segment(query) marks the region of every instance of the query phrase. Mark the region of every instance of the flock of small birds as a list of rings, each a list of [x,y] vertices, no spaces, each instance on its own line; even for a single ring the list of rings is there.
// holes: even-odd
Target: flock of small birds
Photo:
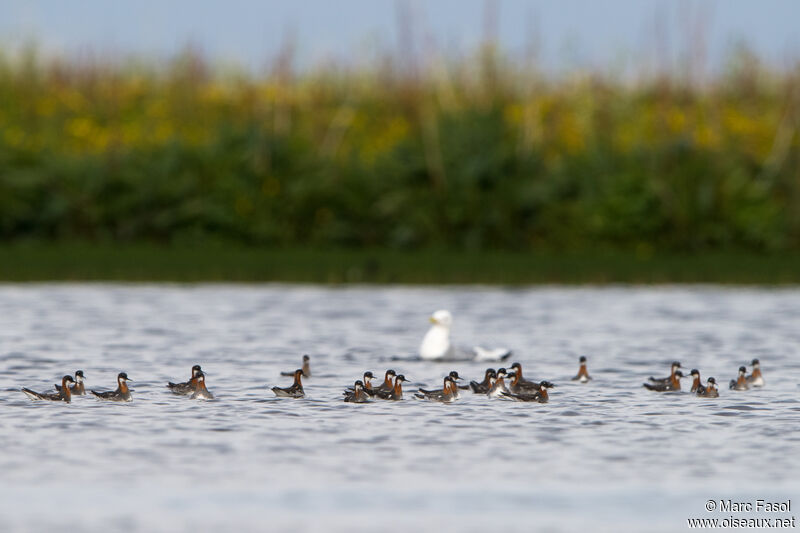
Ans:
[[[676,360],[671,366],[671,375],[664,378],[649,377],[649,382],[642,385],[649,390],[660,392],[675,391],[681,390],[680,380],[685,377],[692,377],[693,381],[690,391],[702,397],[715,398],[720,396],[715,377],[709,377],[705,386],[701,384],[700,372],[696,369],[692,369],[689,376],[685,376],[680,369],[682,364]],[[753,368],[751,375],[747,375],[747,368],[743,366],[739,367],[737,378],[730,381],[729,386],[731,390],[743,391],[748,390],[752,387],[763,387],[765,382],[760,367],[760,362],[757,358],[750,361]]]
[[[460,390],[470,390],[474,393],[517,401],[545,403],[549,400],[548,389],[555,386],[549,381],[536,382],[525,379],[522,374],[522,367],[520,363],[513,363],[509,370],[502,368],[497,370],[490,368],[486,370],[483,382],[472,381],[467,385],[459,385],[458,382],[462,380],[457,371],[452,371],[443,378],[443,387],[439,389],[429,389],[419,388],[414,397],[419,399],[444,403],[452,403],[461,397]],[[392,368],[385,372],[383,383],[373,388],[372,381],[376,378],[371,371],[364,372],[363,380],[356,380],[353,386],[343,392],[344,402],[357,403],[364,403],[374,400],[403,400],[402,382],[408,381],[404,375],[396,373]],[[578,373],[572,380],[587,383],[591,378],[586,370],[586,357],[580,357],[581,366]],[[504,382],[508,377],[509,381],[508,385]]]
[[[451,403],[461,398],[460,390],[467,390],[490,397],[525,402],[547,403],[549,399],[548,390],[556,385],[549,381],[533,381],[523,378],[522,364],[515,362],[509,368],[487,369],[482,381],[472,381],[467,385],[460,385],[461,377],[455,369],[444,377],[442,389],[428,389],[420,388],[413,394],[416,399],[445,403]],[[375,400],[403,400],[403,384],[409,379],[389,368],[385,373],[381,385],[373,386],[374,375],[370,370],[343,392],[344,403],[365,403]],[[671,364],[671,374],[664,378],[651,378],[643,386],[651,391],[664,392],[681,390],[680,380],[684,377],[693,377],[691,392],[701,397],[713,398],[720,397],[715,378],[709,377],[706,385],[702,385],[699,370],[692,369],[689,376],[682,375],[680,362],[676,361]],[[55,392],[35,392],[27,388],[20,389],[31,399],[70,402],[73,395],[86,395],[84,371],[78,369],[73,376],[65,374],[60,385],[55,385]],[[204,373],[199,365],[193,365],[190,380],[179,383],[167,382],[167,388],[175,394],[197,399],[214,399],[214,395],[206,387]],[[311,377],[310,357],[304,354],[302,367],[292,372],[280,373],[294,378],[292,385],[284,388],[275,386],[271,389],[278,398],[305,398],[302,379]],[[748,376],[746,366],[739,367],[738,377],[730,382],[730,389],[739,391],[765,386],[758,359],[752,361],[753,372]],[[120,402],[132,402],[132,394],[126,383],[133,381],[123,372],[118,374],[116,390],[100,392],[93,390],[88,391],[100,400]],[[593,378],[588,374],[586,357],[580,357],[578,373],[571,380],[586,384]]]
[[[63,376],[61,385],[54,385],[55,392],[36,392],[27,388],[22,388],[21,391],[32,400],[62,401],[70,403],[73,395],[86,395],[85,380],[85,373],[81,370],[77,370],[73,379],[71,375]],[[188,396],[194,399],[214,399],[213,395],[207,388],[205,384],[205,375],[201,369],[200,365],[193,365],[192,370],[192,376],[189,381],[181,383],[168,382],[167,387],[175,394]],[[117,402],[131,402],[133,397],[127,383],[132,381],[124,371],[117,375],[117,389],[99,392],[94,390],[89,391],[92,395],[101,400]]]
[[[549,381],[531,381],[523,377],[521,364],[516,362],[508,368],[487,368],[482,382],[472,381],[467,385],[460,385],[461,378],[456,370],[443,377],[442,389],[419,389],[413,394],[416,399],[445,403],[451,403],[461,398],[460,390],[467,390],[490,397],[525,402],[547,403],[549,399],[548,390],[555,385]],[[446,361],[456,359],[457,352],[449,337],[454,318],[449,310],[439,309],[428,318],[431,324],[420,345],[419,356],[422,361]],[[369,370],[343,393],[345,403],[365,403],[375,400],[403,400],[403,383],[408,381],[404,375],[388,369],[381,385],[373,386],[374,374]],[[55,392],[36,392],[23,387],[22,392],[32,399],[71,402],[71,395],[85,395],[84,372],[78,369],[74,376],[64,375],[61,385],[55,385]],[[199,365],[194,365],[189,381],[178,383],[169,382],[167,386],[173,393],[196,399],[214,399],[214,395],[206,387],[204,373]],[[272,387],[273,394],[282,398],[305,398],[302,380],[311,377],[310,357],[304,354],[301,368],[291,372],[281,372],[281,376],[293,376],[293,383],[287,387]],[[664,378],[650,377],[643,387],[656,392],[680,391],[683,375],[680,362],[676,361],[671,364],[671,374]],[[745,366],[740,367],[738,377],[730,382],[730,388],[739,391],[765,385],[758,359],[752,359],[752,374],[748,375]],[[120,402],[132,401],[131,391],[126,384],[132,380],[123,372],[117,375],[117,390],[101,392],[90,391],[97,399]],[[486,349],[476,346],[470,351],[461,350],[459,354],[472,357],[474,361],[502,361],[511,356],[512,351],[505,348]],[[694,379],[690,391],[700,397],[713,398],[720,397],[715,378],[709,376],[706,385],[702,385],[699,370],[691,369],[690,376]],[[579,359],[579,371],[571,380],[586,383],[592,379],[587,370],[587,359],[582,355]]]

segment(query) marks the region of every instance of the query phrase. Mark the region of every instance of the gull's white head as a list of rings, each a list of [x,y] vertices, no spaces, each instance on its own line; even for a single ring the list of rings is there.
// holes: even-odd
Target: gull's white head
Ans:
[[[446,310],[438,310],[431,315],[430,320],[432,324],[422,341],[420,348],[420,356],[424,359],[439,359],[452,357],[453,353],[453,349],[450,343],[450,328],[452,324],[452,316],[450,312]]]
[[[432,323],[449,329],[452,324],[452,317],[451,313],[447,310],[438,310],[432,314],[429,320]]]

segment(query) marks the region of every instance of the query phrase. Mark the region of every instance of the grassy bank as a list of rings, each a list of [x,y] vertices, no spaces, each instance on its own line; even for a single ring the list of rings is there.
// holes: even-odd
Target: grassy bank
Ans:
[[[716,252],[699,255],[685,254],[637,254],[632,252],[572,253],[538,252],[533,253],[436,251],[402,252],[391,250],[343,250],[246,248],[225,246],[199,248],[144,245],[35,244],[0,245],[0,281],[131,281],[371,283],[455,284],[464,283],[509,284],[569,283],[688,283],[759,284],[771,285],[800,283],[800,254],[760,255],[747,252]]]
[[[534,251],[544,248],[636,248],[646,244],[667,254],[737,249],[800,252],[800,64],[776,71],[745,52],[731,57],[729,69],[699,83],[678,74],[642,77],[634,82],[603,72],[577,72],[568,76],[552,76],[523,65],[488,46],[456,60],[432,63],[413,71],[391,58],[360,67],[297,72],[279,63],[262,75],[224,73],[190,53],[168,64],[45,60],[32,53],[16,58],[0,54],[0,240],[157,242],[201,246],[212,240],[253,247],[436,249]],[[626,260],[610,260],[609,272],[627,272]],[[241,261],[270,264],[272,257],[246,254]],[[435,271],[436,255],[423,251],[419,257]],[[574,278],[582,279],[587,267],[576,260]],[[528,259],[505,258],[512,271]],[[541,259],[558,271],[560,258]],[[513,279],[526,279],[522,265]],[[323,259],[338,266],[338,254]],[[251,277],[260,267],[242,267]]]

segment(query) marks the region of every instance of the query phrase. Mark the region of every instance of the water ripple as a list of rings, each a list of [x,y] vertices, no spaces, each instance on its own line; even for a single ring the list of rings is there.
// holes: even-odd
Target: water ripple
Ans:
[[[469,531],[481,520],[475,509],[535,511],[537,523],[577,529],[579,516],[561,511],[579,505],[602,514],[609,506],[609,479],[621,501],[636,501],[654,517],[664,512],[664,501],[684,501],[688,493],[701,495],[695,506],[716,495],[702,492],[709,483],[748,495],[795,482],[800,471],[792,457],[796,449],[800,377],[799,292],[795,290],[688,288],[546,288],[530,289],[357,287],[341,289],[281,286],[65,285],[0,285],[0,470],[12,491],[0,491],[0,511],[53,527],[38,513],[45,498],[74,524],[97,525],[98,521],[75,514],[83,498],[99,501],[98,517],[116,523],[127,513],[140,518],[126,523],[133,530],[162,529],[176,503],[212,524],[230,520],[250,531],[257,525],[244,518],[269,511],[278,523],[285,509],[337,510],[355,517],[387,506],[400,515],[448,506]],[[410,377],[415,385],[438,386],[451,365],[469,379],[481,379],[486,366],[477,363],[435,364],[410,359],[426,329],[429,311],[449,307],[455,314],[454,336],[457,345],[500,344],[511,347],[529,377],[556,381],[549,405],[490,400],[463,390],[463,399],[449,406],[414,400],[409,386],[404,402],[342,403],[341,390],[368,369],[381,375],[388,365]],[[640,387],[650,375],[665,375],[674,358],[723,384],[753,357],[761,358],[768,385],[762,390],[736,392],[723,389],[719,399],[701,399],[687,393],[656,394]],[[109,389],[122,369],[136,380],[133,403],[119,406],[80,396],[70,405],[30,402],[18,389],[22,386],[49,391],[61,375],[84,369],[90,388]],[[199,402],[173,396],[164,386],[167,380],[185,380],[192,364],[201,363],[216,401]],[[297,367],[302,353],[311,353],[314,376],[305,383],[307,399],[276,399],[268,388],[292,382],[279,374]],[[103,505],[111,488],[162,520],[156,523],[129,506]],[[570,381],[579,355],[587,355],[594,380],[585,386]],[[183,490],[209,479],[206,493],[188,497]],[[548,480],[546,495],[530,480]],[[346,499],[342,487],[355,488]]]

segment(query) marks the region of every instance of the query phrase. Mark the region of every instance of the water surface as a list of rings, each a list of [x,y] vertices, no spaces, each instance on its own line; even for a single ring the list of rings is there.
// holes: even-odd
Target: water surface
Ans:
[[[684,531],[687,517],[715,517],[704,510],[706,499],[798,498],[800,435],[800,290],[694,288],[483,288],[330,288],[270,285],[0,285],[0,514],[5,532],[69,525],[79,530],[144,531],[234,530],[257,531],[290,525],[296,531],[385,529],[484,531],[489,527],[516,530]],[[548,405],[494,401],[468,393],[456,404],[442,405],[413,400],[354,405],[341,402],[341,390],[368,369],[380,374],[390,366],[410,378],[413,386],[435,386],[452,367],[471,379],[481,379],[486,365],[473,363],[441,364],[395,360],[413,355],[427,327],[427,314],[440,307],[454,312],[454,343],[510,346],[528,377],[556,382]],[[119,370],[135,380],[132,404],[110,404],[79,396],[71,405],[29,401],[18,388],[49,389],[59,376],[83,368],[90,388],[110,389]],[[699,399],[687,393],[656,394],[640,388],[649,375],[666,375],[674,358],[720,381],[721,399]],[[303,353],[311,354],[313,377],[305,383],[306,400],[276,399],[268,387],[292,381],[278,374],[298,367]],[[201,363],[216,401],[201,402],[171,395],[165,381],[186,380],[194,363]],[[756,357],[762,361],[767,387],[742,393],[725,388],[738,367]],[[580,354],[587,356],[594,381],[586,385],[571,383]]]

